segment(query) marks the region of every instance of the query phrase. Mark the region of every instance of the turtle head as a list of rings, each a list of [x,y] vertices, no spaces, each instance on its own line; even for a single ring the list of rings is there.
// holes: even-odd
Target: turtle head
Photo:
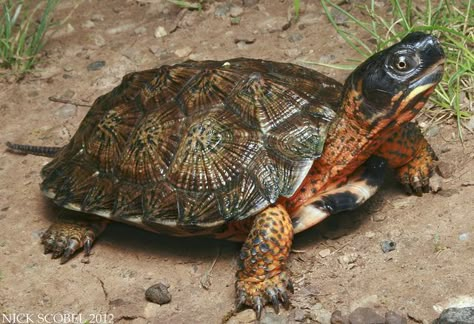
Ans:
[[[370,133],[376,133],[381,129],[402,124],[412,119],[423,106],[437,84],[442,79],[444,62],[444,53],[436,37],[419,32],[415,32],[408,35],[398,43],[372,56],[353,71],[346,81],[344,91],[343,99],[344,112],[349,118],[356,122],[357,127]]]

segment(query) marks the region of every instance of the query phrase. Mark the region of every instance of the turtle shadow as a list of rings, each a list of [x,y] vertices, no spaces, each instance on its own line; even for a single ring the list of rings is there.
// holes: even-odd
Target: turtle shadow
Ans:
[[[232,242],[204,236],[182,237],[174,237],[169,235],[150,232],[133,226],[116,222],[112,222],[97,240],[95,245],[106,245],[113,249],[129,252],[133,254],[147,255],[153,258],[180,258],[184,262],[202,262],[212,261],[218,252],[221,258],[235,261],[242,242]],[[344,212],[329,217],[315,226],[295,236],[292,250],[306,250],[317,249],[323,241],[336,240],[357,232],[362,227],[371,221],[372,217],[382,209],[387,202],[386,197],[395,193],[401,193],[401,188],[391,173],[386,178],[384,185],[370,200],[356,210]],[[59,218],[78,218],[91,217],[90,215],[65,209],[56,205],[48,199],[44,199],[41,214],[52,223]]]

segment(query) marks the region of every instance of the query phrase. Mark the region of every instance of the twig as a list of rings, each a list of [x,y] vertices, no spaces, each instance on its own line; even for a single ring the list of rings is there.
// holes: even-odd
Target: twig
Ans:
[[[48,99],[51,101],[56,102],[62,103],[75,105],[76,106],[87,107],[91,107],[91,105],[83,104],[75,101],[69,100],[71,99],[66,99],[59,97],[50,96]]]

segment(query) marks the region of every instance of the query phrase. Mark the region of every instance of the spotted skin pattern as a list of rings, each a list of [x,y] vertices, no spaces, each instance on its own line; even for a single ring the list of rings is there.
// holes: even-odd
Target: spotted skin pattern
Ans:
[[[377,155],[385,158],[391,167],[395,169],[398,179],[408,193],[420,196],[430,191],[429,180],[433,173],[435,163],[438,159],[432,148],[423,136],[419,128],[413,123],[407,123],[394,132],[392,136],[388,138],[386,142],[380,146],[376,153]]]
[[[253,225],[243,245],[240,253],[239,268],[237,275],[236,287],[237,297],[239,305],[248,305],[254,308],[259,319],[263,306],[270,302],[278,313],[280,301],[287,308],[289,304],[288,291],[293,293],[293,286],[287,273],[286,264],[290,251],[293,237],[293,230],[291,218],[282,205],[276,205],[266,209],[255,217]]]

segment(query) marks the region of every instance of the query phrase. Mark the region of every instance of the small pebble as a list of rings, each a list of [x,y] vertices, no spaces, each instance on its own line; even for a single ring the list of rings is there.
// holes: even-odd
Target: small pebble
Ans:
[[[474,131],[474,116],[472,116],[466,124],[466,127],[472,131]]]
[[[285,316],[276,314],[275,313],[266,311],[266,312],[263,313],[261,318],[259,322],[261,324],[287,324],[288,322],[287,318]]]
[[[98,34],[96,34],[91,37],[95,45],[101,47],[105,45],[106,43],[105,38]]]
[[[444,310],[440,315],[438,319],[433,322],[433,324],[474,324],[474,307],[465,307],[463,308],[449,308]]]
[[[230,11],[232,6],[232,4],[228,2],[225,3],[221,4],[218,4],[216,8],[214,14],[217,17],[223,17],[227,15]]]
[[[365,233],[365,236],[370,239],[371,238],[375,237],[375,233],[371,231],[369,231]]]
[[[162,283],[158,283],[148,288],[145,293],[145,296],[148,301],[161,305],[169,303],[171,300],[171,295],[168,290],[169,286]]]
[[[324,258],[330,255],[331,253],[330,249],[328,248],[326,249],[322,249],[324,250],[319,251],[319,255],[323,258]]]
[[[470,240],[469,239],[469,233],[463,233],[459,235],[459,240],[464,241]]]
[[[181,58],[183,58],[189,56],[192,52],[192,48],[190,47],[186,47],[179,49],[174,52],[175,55]]]
[[[437,172],[441,177],[446,178],[450,178],[454,174],[455,168],[454,164],[448,162],[442,161],[440,161],[437,166],[436,169]]]
[[[230,19],[231,25],[239,25],[241,20],[241,18],[239,17],[231,17],[231,21]]]
[[[337,310],[332,313],[330,321],[331,324],[349,324],[349,321],[343,316],[341,311]]]
[[[70,104],[66,104],[62,106],[55,112],[55,115],[61,118],[66,118],[64,119],[70,118],[75,116],[77,112],[77,107],[74,105]]]
[[[159,26],[155,29],[154,36],[156,38],[161,38],[167,35],[168,34],[166,30],[163,26]]]
[[[357,259],[358,258],[358,254],[356,253],[348,253],[350,254],[346,254],[338,258],[339,263],[342,264],[350,264],[354,263]]]
[[[87,67],[87,70],[90,71],[96,71],[102,69],[106,64],[106,62],[102,60],[101,60],[90,63]]]
[[[236,43],[243,42],[247,44],[251,44],[255,42],[256,41],[256,37],[251,34],[244,33],[246,34],[239,34],[234,37],[234,43]]]
[[[348,316],[350,324],[385,324],[385,319],[370,308],[369,308],[362,307],[355,310]]]
[[[305,37],[302,34],[298,33],[293,33],[289,35],[288,40],[288,41],[293,43],[296,42],[300,41]]]
[[[395,242],[391,240],[385,240],[381,242],[381,248],[383,252],[383,253],[387,253],[396,249],[396,242]]]
[[[134,31],[135,34],[138,35],[142,35],[146,33],[146,27],[142,26],[137,28]]]
[[[259,0],[242,0],[242,3],[244,7],[248,7],[253,6],[257,4],[258,4]]]
[[[88,28],[87,29],[93,28],[95,27],[95,23],[93,21],[89,20],[88,20],[86,21],[82,24],[83,29],[84,28]]]
[[[243,13],[243,8],[239,6],[232,6],[229,12],[230,16],[234,18],[237,17],[241,16]]]
[[[95,22],[99,22],[104,21],[104,16],[100,14],[94,14],[93,16],[92,14],[91,21]]]
[[[388,324],[406,324],[407,322],[407,318],[405,318],[402,316],[392,311],[388,311],[385,315],[385,323]]]

